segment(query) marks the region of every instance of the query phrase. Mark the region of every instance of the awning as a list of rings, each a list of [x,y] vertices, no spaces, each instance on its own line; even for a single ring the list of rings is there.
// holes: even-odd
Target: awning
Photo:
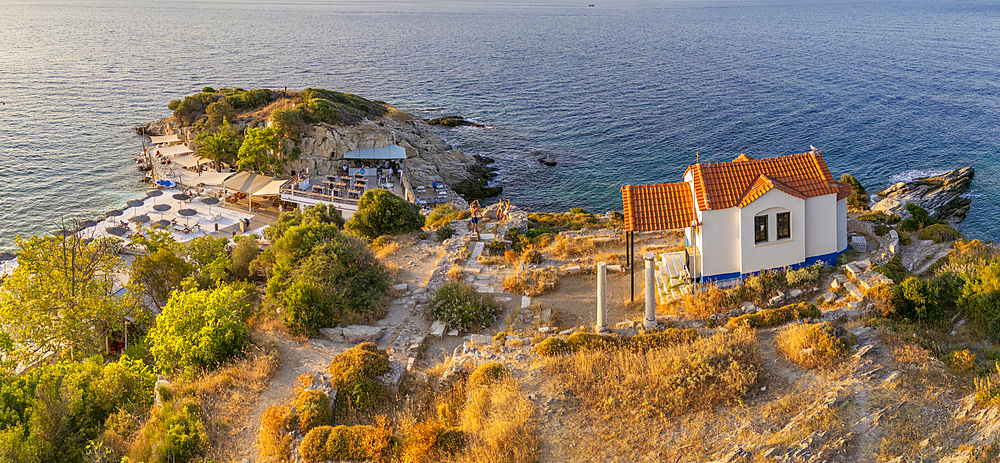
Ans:
[[[261,175],[250,172],[241,172],[223,182],[223,187],[248,194],[253,194],[272,181],[272,177]]]
[[[178,156],[171,159],[171,161],[184,167],[193,167],[202,164],[211,162],[211,160],[206,159],[199,156],[193,155],[186,155],[182,156]]]
[[[274,180],[269,183],[252,194],[255,196],[274,196],[280,194],[280,187],[286,183],[287,183],[287,180]]]
[[[361,148],[345,153],[344,158],[349,159],[376,160],[390,160],[392,159],[399,160],[407,158],[405,148],[394,144],[381,148]]]
[[[179,142],[181,141],[176,134],[171,135],[163,136],[149,136],[153,144],[170,143]]]
[[[173,145],[175,146],[170,146],[158,148],[154,151],[159,153],[164,156],[176,156],[194,152],[191,149],[184,145]]]
[[[225,172],[223,173],[211,171],[205,171],[199,175],[190,179],[190,181],[195,182],[195,184],[201,183],[206,185],[221,186],[226,179],[234,175],[234,172]]]

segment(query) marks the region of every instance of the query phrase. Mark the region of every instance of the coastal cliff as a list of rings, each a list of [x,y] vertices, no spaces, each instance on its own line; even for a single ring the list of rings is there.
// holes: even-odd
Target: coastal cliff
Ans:
[[[927,210],[929,216],[937,220],[952,220],[956,222],[963,220],[968,212],[972,201],[964,195],[968,190],[974,177],[974,169],[970,167],[966,167],[935,176],[918,178],[908,182],[899,182],[882,191],[877,193],[876,202],[872,207],[872,211],[881,211],[894,214],[904,219],[909,217],[910,213],[906,209],[906,204],[913,203]]]
[[[340,167],[352,161],[343,158],[347,152],[361,148],[379,148],[394,144],[405,148],[407,159],[400,162],[412,185],[429,185],[433,182],[446,184],[470,201],[499,194],[500,188],[488,186],[495,175],[491,159],[466,153],[451,146],[438,136],[427,122],[383,102],[366,100],[357,96],[322,90],[307,89],[303,92],[273,91],[260,107],[242,111],[233,111],[227,119],[240,133],[247,128],[273,127],[272,115],[277,111],[300,111],[306,114],[304,122],[291,133],[287,133],[282,142],[284,152],[297,154],[283,164],[284,173],[304,171],[320,175],[340,173]],[[171,103],[175,115],[144,125],[146,134],[177,134],[196,148],[195,139],[199,133],[210,130],[213,104],[224,104],[231,108],[232,90],[211,91],[191,96],[179,104]],[[335,102],[330,106],[338,105],[348,97],[377,109],[369,111],[356,111],[351,108],[335,107],[333,111],[315,104],[317,91]],[[314,106],[316,114],[333,113],[332,117],[309,117]],[[228,91],[221,99],[215,96]]]

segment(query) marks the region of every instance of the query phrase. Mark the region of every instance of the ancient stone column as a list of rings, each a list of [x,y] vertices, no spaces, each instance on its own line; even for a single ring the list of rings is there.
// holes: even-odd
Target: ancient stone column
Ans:
[[[645,310],[644,327],[648,329],[657,327],[655,308],[655,299],[656,295],[655,288],[655,278],[654,274],[655,268],[653,251],[644,253],[645,267]]]
[[[607,320],[606,291],[606,262],[599,262],[597,265],[597,323],[594,329],[598,332],[607,332]]]

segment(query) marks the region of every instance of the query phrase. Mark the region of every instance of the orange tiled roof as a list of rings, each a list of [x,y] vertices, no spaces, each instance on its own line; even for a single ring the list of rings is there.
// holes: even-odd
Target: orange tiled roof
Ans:
[[[796,192],[796,196],[805,198],[837,193],[840,200],[840,182],[835,181],[819,152],[809,152],[799,154],[762,159],[747,158],[738,162],[694,164],[687,170],[692,173],[698,203],[701,210],[741,207],[749,202],[744,200],[751,195],[751,190],[762,175],[766,177],[772,186],[767,188],[779,188]]]
[[[802,193],[772,178],[766,175],[760,175],[743,196],[737,207],[742,208],[759,198],[772,189],[777,189],[791,195],[803,199],[807,199]]]
[[[754,161],[755,159],[749,156],[744,153],[741,153],[738,157],[734,158],[732,162]]]
[[[853,191],[850,185],[846,183],[838,182],[838,186],[837,201],[841,200],[851,195]]]
[[[690,186],[687,182],[653,185],[627,185],[621,188],[623,200],[625,219],[625,229],[631,231],[650,231],[679,229],[689,227],[695,219],[693,197]]]

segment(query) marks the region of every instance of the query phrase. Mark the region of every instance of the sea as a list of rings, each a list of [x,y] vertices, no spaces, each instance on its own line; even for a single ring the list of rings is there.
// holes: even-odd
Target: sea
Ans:
[[[620,210],[622,185],[679,181],[689,163],[727,161],[742,153],[763,158],[820,149],[833,174],[849,173],[874,192],[900,180],[970,165],[976,169],[972,208],[960,230],[970,238],[1000,239],[1000,146],[1000,4],[992,0],[668,0],[635,2],[599,0],[264,1],[3,0],[0,11],[0,250],[14,250],[16,237],[51,232],[70,220],[92,218],[145,192],[133,160],[143,146],[133,128],[170,115],[167,104],[206,87],[327,88],[385,101],[426,119],[455,113],[485,125],[481,128],[440,129],[438,133],[456,148],[495,159],[504,198],[533,211],[563,211],[577,207],[593,212]],[[552,167],[537,162],[541,156],[558,162]]]

